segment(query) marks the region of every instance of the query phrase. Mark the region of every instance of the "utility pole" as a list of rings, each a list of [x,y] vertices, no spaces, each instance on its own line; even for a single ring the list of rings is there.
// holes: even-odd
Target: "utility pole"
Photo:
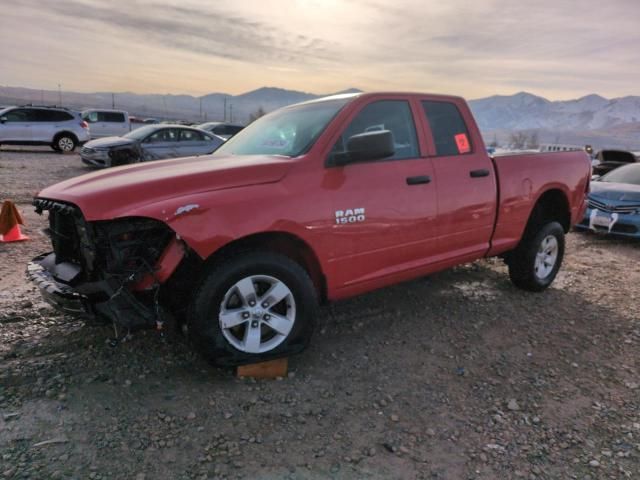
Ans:
[[[115,95],[116,94],[112,93],[112,109],[115,109]]]
[[[230,117],[229,122],[232,123],[233,121],[233,104],[230,104],[229,109],[230,107]]]
[[[62,106],[62,100],[61,85],[62,84],[58,83],[59,102],[59,104],[58,106]]]
[[[225,96],[224,100],[223,117],[223,121],[226,121],[227,107],[227,100]]]
[[[199,119],[202,120],[202,97],[200,97],[199,100]]]

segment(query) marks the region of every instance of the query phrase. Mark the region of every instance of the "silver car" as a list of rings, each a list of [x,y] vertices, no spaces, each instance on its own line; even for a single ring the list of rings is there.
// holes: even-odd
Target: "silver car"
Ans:
[[[227,140],[240,131],[245,127],[239,125],[222,122],[207,122],[196,126],[199,128],[206,131],[214,134],[226,140]]]
[[[193,156],[209,154],[216,150],[224,142],[222,138],[199,129],[177,125],[168,125],[160,124],[141,127],[119,137],[109,137],[93,140],[85,144],[80,153],[82,161],[88,165],[102,168],[146,161],[162,159]]]
[[[89,140],[90,136],[88,125],[81,117],[79,113],[60,107],[46,107],[22,106],[20,107],[10,107],[0,110],[0,144],[21,145],[48,145],[56,151],[65,152],[71,152],[79,145]]]

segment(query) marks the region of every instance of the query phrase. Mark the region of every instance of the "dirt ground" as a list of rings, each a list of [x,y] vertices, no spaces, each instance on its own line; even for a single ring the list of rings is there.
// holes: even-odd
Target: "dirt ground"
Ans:
[[[574,233],[569,235],[565,264],[552,288],[541,294],[525,293],[512,287],[499,260],[483,261],[322,308],[318,330],[308,351],[290,360],[290,373],[285,379],[265,381],[235,378],[232,372],[209,367],[177,334],[162,339],[156,332],[140,332],[127,342],[111,347],[112,328],[62,315],[45,304],[24,277],[25,263],[50,247],[40,231],[46,221],[34,213],[29,200],[43,186],[87,171],[76,154],[58,155],[46,148],[0,149],[0,198],[15,200],[26,219],[29,242],[0,245],[0,478],[39,479],[326,479],[615,479],[640,477],[640,243]]]

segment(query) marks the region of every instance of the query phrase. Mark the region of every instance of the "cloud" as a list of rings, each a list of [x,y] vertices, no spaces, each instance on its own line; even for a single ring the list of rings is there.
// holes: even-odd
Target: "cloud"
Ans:
[[[212,56],[242,61],[262,63],[274,62],[296,62],[305,63],[308,59],[327,60],[334,58],[328,53],[327,45],[319,39],[280,30],[268,24],[228,13],[218,8],[214,2],[208,2],[205,10],[186,6],[155,2],[134,2],[117,0],[108,2],[91,2],[76,0],[57,0],[53,2],[42,2],[38,0],[23,0],[22,5],[31,7],[42,15],[53,14],[84,26],[89,22],[107,27],[111,30],[123,32],[138,41],[147,42],[152,41],[167,47]]]
[[[231,2],[188,0],[58,0],[54,1],[22,0],[4,11],[0,42],[11,53],[0,56],[0,67],[5,81],[30,85],[49,81],[52,75],[68,84],[81,83],[84,88],[106,89],[123,88],[145,92],[152,88],[194,93],[224,90],[234,93],[265,85],[274,85],[306,91],[333,91],[352,86],[364,88],[450,92],[471,97],[528,90],[554,98],[597,92],[609,97],[637,93],[636,80],[640,74],[640,31],[637,27],[640,5],[636,0],[543,0],[520,2],[513,0],[485,0],[473,3],[467,0],[395,0],[271,0]]]

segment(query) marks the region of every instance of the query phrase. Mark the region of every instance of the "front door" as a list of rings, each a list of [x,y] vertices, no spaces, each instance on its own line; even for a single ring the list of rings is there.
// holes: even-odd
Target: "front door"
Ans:
[[[23,108],[17,108],[4,113],[0,125],[0,142],[27,142],[32,141],[30,115],[30,110]]]
[[[437,211],[434,170],[431,161],[421,155],[411,106],[408,100],[395,99],[375,101],[364,106],[355,116],[334,145],[332,154],[343,152],[348,138],[357,134],[379,130],[389,130],[394,135],[395,155],[381,160],[349,164],[342,167],[327,167],[322,184],[328,195],[332,216],[330,233],[332,249],[329,253],[331,271],[327,275],[338,289],[364,282],[381,279],[399,272],[421,267],[427,263],[433,246]]]
[[[204,134],[195,130],[187,129],[181,129],[178,142],[177,143],[177,156],[182,157],[201,155],[210,153],[213,148],[210,141],[207,140]]]

